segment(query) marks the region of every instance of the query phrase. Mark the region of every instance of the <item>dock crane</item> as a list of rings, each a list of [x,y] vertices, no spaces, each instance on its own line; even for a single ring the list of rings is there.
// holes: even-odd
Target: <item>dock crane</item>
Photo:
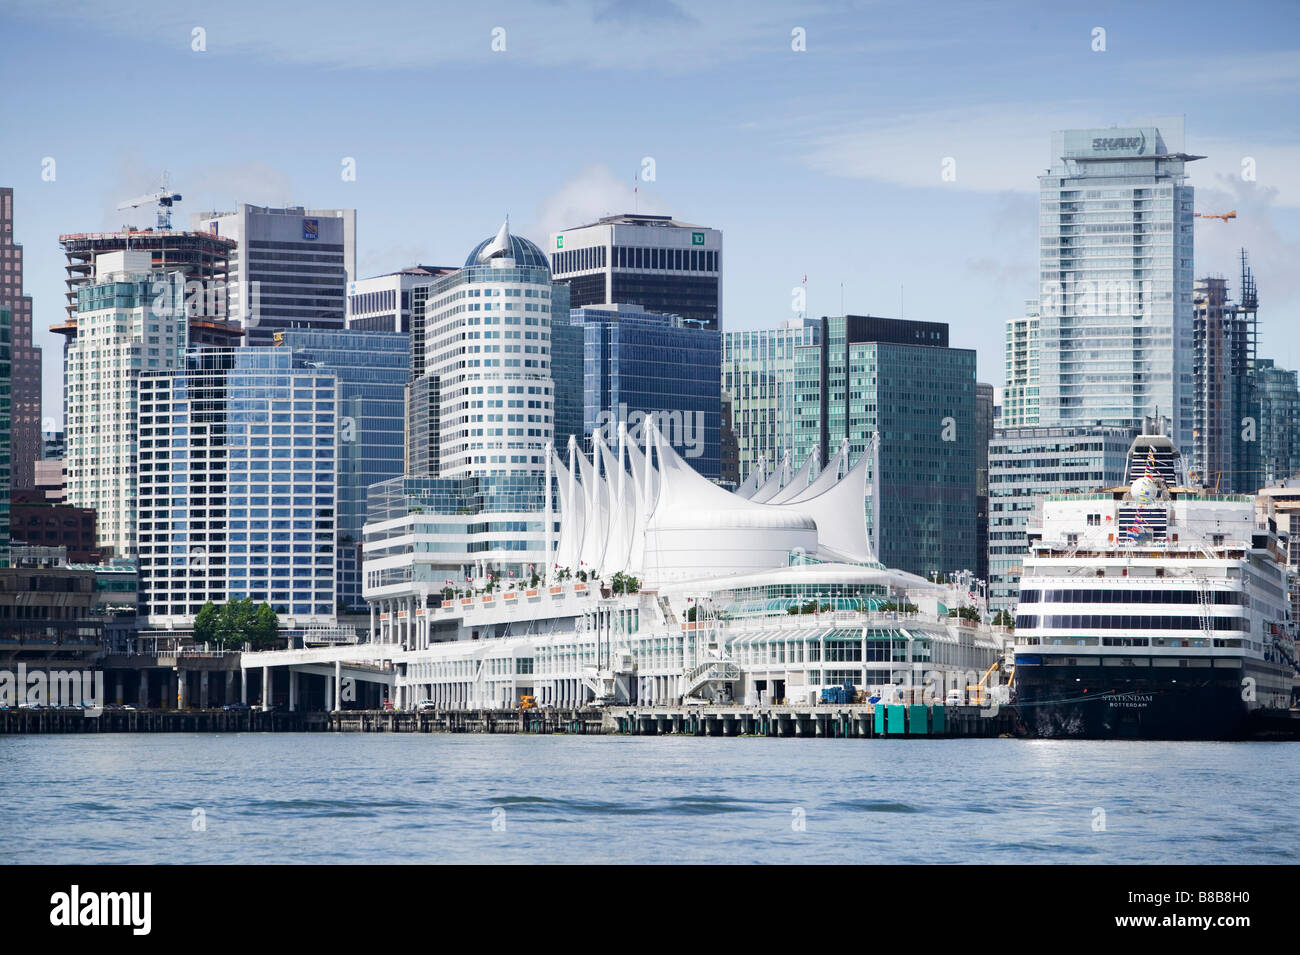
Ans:
[[[1234,210],[1223,214],[1215,214],[1193,213],[1194,217],[1213,219],[1219,219],[1225,223],[1232,219],[1237,218],[1237,212]]]
[[[157,203],[157,213],[156,228],[160,231],[169,231],[171,227],[171,210],[174,203],[180,201],[183,197],[178,193],[174,193],[170,186],[168,173],[164,171],[159,190],[154,192],[119,204],[117,208],[119,211]]]

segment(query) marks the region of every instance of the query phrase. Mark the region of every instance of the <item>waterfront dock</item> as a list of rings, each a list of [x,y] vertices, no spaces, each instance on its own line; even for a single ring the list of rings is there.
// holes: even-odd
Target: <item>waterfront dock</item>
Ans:
[[[1010,736],[1014,729],[1014,714],[1008,706],[986,714],[978,707],[934,704],[898,705],[808,705],[722,706],[652,706],[607,708],[604,712],[608,731],[629,735],[681,735],[731,737],[749,736],[795,738],[962,738]]]
[[[77,709],[12,709],[0,711],[0,735],[87,733],[170,733],[311,732],[620,735],[677,735],[727,737],[834,738],[921,737],[944,738],[997,737],[1013,732],[1013,716],[1009,707],[985,716],[979,708],[932,705],[901,706],[826,705],[700,706],[657,706],[451,710],[445,711],[343,710],[331,712],[241,709],[106,710],[95,718]]]
[[[81,710],[69,708],[44,708],[40,709],[9,709],[0,711],[0,735],[87,733],[289,732],[302,731],[304,714],[280,711],[205,709],[160,709],[106,710],[96,717]]]

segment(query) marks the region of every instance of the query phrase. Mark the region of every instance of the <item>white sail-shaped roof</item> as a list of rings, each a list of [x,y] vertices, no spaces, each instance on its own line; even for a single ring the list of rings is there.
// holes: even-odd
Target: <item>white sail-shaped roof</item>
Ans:
[[[848,462],[848,443],[843,443],[821,474],[812,483],[792,482],[801,492],[780,503],[760,503],[724,489],[698,473],[670,447],[666,445],[653,421],[645,428],[645,449],[624,438],[617,454],[594,434],[592,457],[573,452],[575,467],[566,468],[555,456],[554,469],[560,488],[561,529],[555,563],[607,577],[622,571],[641,577],[653,585],[674,580],[698,579],[788,566],[791,554],[804,553],[825,561],[877,564],[865,517],[866,477],[874,459],[875,437],[864,455],[840,477]],[[582,490],[572,489],[575,469],[582,482]],[[812,472],[807,461],[799,475]]]
[[[577,569],[594,572],[603,554],[608,530],[608,509],[604,484],[586,455],[580,453],[577,457],[585,500],[584,504],[585,516],[582,541]]]
[[[635,497],[635,516],[628,554],[627,572],[638,576],[644,572],[645,558],[645,534],[648,517],[657,500],[658,472],[652,469],[649,478],[649,487],[646,486],[646,457],[634,442],[628,442],[626,449]]]
[[[766,467],[766,460],[764,456],[760,456],[756,465],[738,487],[735,493],[741,497],[749,500],[764,480]]]
[[[787,450],[783,455],[781,460],[768,479],[748,498],[755,503],[764,503],[777,494],[788,478],[791,460],[791,453]]]
[[[575,567],[580,559],[583,523],[583,498],[582,487],[574,481],[571,472],[559,459],[559,455],[552,450],[552,463],[558,490],[560,516],[560,532],[552,562],[552,571],[559,567]]]
[[[874,552],[868,539],[865,515],[865,505],[868,467],[871,462],[871,453],[864,453],[844,478],[817,496],[784,506],[809,515],[817,523],[819,552],[826,556],[850,561],[875,562]]]
[[[636,501],[623,464],[598,436],[595,441],[595,447],[603,463],[605,488],[610,505],[609,526],[605,550],[597,567],[602,577],[626,570],[635,519]]]
[[[820,449],[814,447],[805,460],[800,469],[790,481],[774,495],[765,502],[769,504],[778,504],[783,503],[803,494],[817,474],[817,470],[820,460]]]
[[[815,497],[832,487],[841,479],[841,473],[848,470],[847,460],[848,456],[848,442],[846,438],[815,481],[811,482],[801,491],[781,503],[794,503]]]

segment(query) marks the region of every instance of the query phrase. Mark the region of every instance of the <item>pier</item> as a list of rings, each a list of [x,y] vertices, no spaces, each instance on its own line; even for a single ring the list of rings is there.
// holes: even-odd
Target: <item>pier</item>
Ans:
[[[1006,706],[986,715],[979,707],[932,704],[900,705],[811,705],[779,705],[755,706],[657,706],[608,708],[604,711],[608,731],[628,735],[681,735],[731,737],[751,736],[793,738],[951,738],[996,737],[1013,734],[1015,714]]]
[[[106,709],[98,716],[91,716],[82,710],[71,708],[44,708],[40,709],[9,709],[0,711],[0,735],[95,733],[292,732],[304,730],[304,714],[280,711],[205,709],[178,710],[174,709]]]
[[[107,709],[95,718],[78,709],[12,709],[0,711],[0,735],[84,733],[172,733],[309,732],[624,735],[679,735],[728,737],[831,738],[963,738],[1004,736],[1014,732],[1014,716],[1009,707],[985,716],[978,707],[931,705],[872,706],[868,705],[658,706],[398,711],[380,710],[299,711],[248,709]]]

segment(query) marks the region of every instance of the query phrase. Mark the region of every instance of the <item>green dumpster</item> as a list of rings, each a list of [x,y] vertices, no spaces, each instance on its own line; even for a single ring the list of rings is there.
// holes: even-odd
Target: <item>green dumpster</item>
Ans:
[[[946,707],[942,705],[936,705],[932,707],[931,722],[931,732],[934,734],[946,734]]]
[[[906,733],[905,722],[905,717],[906,707],[902,705],[888,705],[887,730],[890,735],[902,735]]]
[[[929,731],[928,708],[925,704],[914,704],[909,707],[908,719],[909,723],[908,731],[912,735],[927,735]]]

